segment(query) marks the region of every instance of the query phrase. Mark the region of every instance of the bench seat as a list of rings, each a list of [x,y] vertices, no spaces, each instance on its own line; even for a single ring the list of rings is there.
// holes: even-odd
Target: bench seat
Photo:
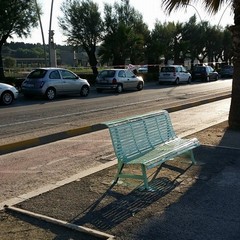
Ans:
[[[131,160],[126,163],[129,164],[141,164],[145,165],[148,169],[152,168],[166,161],[182,154],[194,148],[199,145],[198,141],[196,138],[191,140],[178,138],[163,144],[161,144],[150,150],[138,156],[132,156]],[[195,164],[195,158],[193,161],[194,161]]]

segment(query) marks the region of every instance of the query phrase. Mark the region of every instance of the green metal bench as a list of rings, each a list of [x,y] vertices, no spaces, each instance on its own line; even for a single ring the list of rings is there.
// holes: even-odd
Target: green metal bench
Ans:
[[[118,169],[114,184],[117,183],[119,178],[131,178],[143,180],[145,189],[149,189],[147,174],[147,170],[160,165],[166,161],[183,154],[187,154],[190,156],[192,163],[196,163],[192,150],[201,144],[199,142],[196,138],[188,139],[184,139],[177,136],[173,128],[169,114],[166,110],[132,117],[109,122],[104,123],[108,126],[114,149],[118,162]],[[124,166],[136,164],[141,166],[142,174],[122,173]]]

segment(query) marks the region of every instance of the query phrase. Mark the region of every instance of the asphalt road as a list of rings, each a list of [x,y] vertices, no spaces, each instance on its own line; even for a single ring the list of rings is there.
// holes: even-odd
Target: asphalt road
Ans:
[[[232,81],[230,79],[220,80],[216,82],[185,84],[177,86],[169,85],[159,85],[155,83],[146,84],[144,91],[129,91],[122,94],[117,94],[110,92],[105,92],[101,94],[97,94],[93,89],[87,98],[72,97],[68,98],[65,97],[59,98],[55,101],[51,102],[40,99],[26,100],[21,97],[16,103],[9,107],[1,107],[0,112],[0,146],[9,143],[17,142],[38,137],[59,133],[109,120],[128,116],[129,115],[140,114],[161,109],[169,109],[174,106],[180,106],[190,103],[206,99],[223,94],[230,95]]]

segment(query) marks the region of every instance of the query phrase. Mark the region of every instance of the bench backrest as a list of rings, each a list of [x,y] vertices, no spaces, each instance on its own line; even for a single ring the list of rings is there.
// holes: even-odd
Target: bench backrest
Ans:
[[[112,122],[104,123],[108,126],[110,133],[115,153],[119,161],[127,162],[130,161],[137,156],[140,156],[153,149],[155,146],[173,139],[177,137],[173,129],[170,117],[167,111],[163,110],[163,111],[156,112],[145,115],[142,115]]]

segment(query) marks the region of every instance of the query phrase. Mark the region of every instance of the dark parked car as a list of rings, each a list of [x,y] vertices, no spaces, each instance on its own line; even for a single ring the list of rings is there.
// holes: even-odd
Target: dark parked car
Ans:
[[[210,66],[195,66],[192,72],[192,79],[195,80],[199,80],[208,82],[214,80],[214,81],[218,80],[219,76],[218,72],[217,72]]]
[[[221,77],[233,77],[233,73],[234,69],[232,65],[226,65],[222,67],[220,73]]]

